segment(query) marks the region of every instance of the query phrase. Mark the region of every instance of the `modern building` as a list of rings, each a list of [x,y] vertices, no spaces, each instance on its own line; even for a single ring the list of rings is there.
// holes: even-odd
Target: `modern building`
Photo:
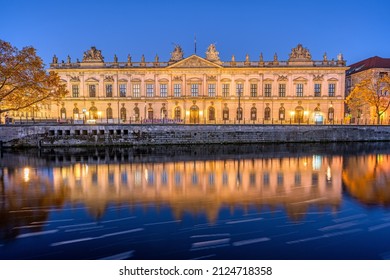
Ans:
[[[250,60],[247,54],[244,61],[236,61],[234,54],[229,62],[222,62],[214,44],[208,47],[205,58],[195,54],[185,57],[180,46],[175,47],[168,62],[161,62],[157,54],[152,62],[146,62],[144,54],[139,62],[133,62],[130,54],[125,62],[119,62],[115,54],[113,62],[105,62],[102,52],[94,47],[84,53],[82,61],[72,62],[69,55],[66,62],[59,63],[55,55],[49,69],[58,73],[70,92],[57,107],[58,118],[75,122],[100,123],[167,122],[202,124],[219,123],[292,123],[337,122],[344,117],[345,72],[347,68],[341,54],[336,59],[328,60],[325,52],[322,60],[313,60],[309,51],[300,44],[292,50],[287,61],[279,61],[277,54],[269,61],[264,61],[262,53],[257,61]]]
[[[346,72],[346,96],[348,96],[355,86],[357,84],[364,79],[368,78],[377,77],[381,77],[384,75],[390,75],[390,58],[383,58],[376,56],[360,61],[355,63],[349,66],[349,68]],[[376,119],[377,117],[374,110],[368,105],[365,105],[355,110],[351,109],[349,112],[352,118],[355,122],[366,123],[376,123]],[[383,119],[388,120],[388,114],[386,111],[382,116]]]

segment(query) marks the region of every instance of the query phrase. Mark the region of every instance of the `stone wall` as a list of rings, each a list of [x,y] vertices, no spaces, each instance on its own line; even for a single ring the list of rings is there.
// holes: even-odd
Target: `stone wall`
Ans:
[[[139,145],[149,145],[172,144],[180,145],[197,144],[229,144],[252,143],[327,142],[370,141],[390,141],[390,126],[320,125],[190,125],[62,125],[47,126],[43,125],[10,125],[0,127],[0,139],[3,147],[40,146],[97,146],[120,145],[128,146]]]

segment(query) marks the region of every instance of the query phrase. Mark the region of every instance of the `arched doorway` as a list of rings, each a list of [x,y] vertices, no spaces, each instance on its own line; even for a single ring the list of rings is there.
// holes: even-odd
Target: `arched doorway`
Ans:
[[[178,105],[176,108],[175,106],[174,115],[174,119],[177,121],[181,120],[181,109]]]
[[[91,106],[93,107],[90,107],[89,112],[89,118],[92,119],[96,119],[94,120],[98,119],[98,115],[97,113],[98,111],[96,107],[95,106]]]
[[[199,107],[195,104],[191,106],[190,111],[190,123],[199,123]]]
[[[295,108],[294,121],[296,123],[302,123],[304,120],[304,108],[302,106],[298,106]]]

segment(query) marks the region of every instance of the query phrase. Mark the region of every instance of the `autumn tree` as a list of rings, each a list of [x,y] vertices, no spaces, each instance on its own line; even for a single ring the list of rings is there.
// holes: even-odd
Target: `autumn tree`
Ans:
[[[346,99],[346,102],[350,110],[354,111],[359,110],[365,106],[369,106],[371,110],[373,110],[377,119],[377,123],[380,124],[382,115],[389,109],[390,103],[390,77],[384,73],[372,73],[372,75],[362,77],[359,83],[356,84]]]
[[[51,72],[47,72],[44,68],[43,60],[36,54],[36,50],[31,45],[20,50],[10,44],[0,39],[0,114],[7,111],[24,109],[38,103],[42,103],[54,100],[59,101],[66,93],[65,85],[60,84],[60,79],[57,73]]]

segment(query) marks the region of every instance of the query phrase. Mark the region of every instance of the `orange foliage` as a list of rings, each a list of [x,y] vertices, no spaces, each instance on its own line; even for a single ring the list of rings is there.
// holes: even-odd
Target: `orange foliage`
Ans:
[[[12,110],[17,110],[26,108],[38,103],[43,103],[52,100],[58,101],[67,93],[65,85],[61,84],[59,76],[53,72],[47,72],[44,68],[43,60],[36,54],[36,51],[33,47],[29,46],[19,50],[7,42],[0,40],[0,113]]]

